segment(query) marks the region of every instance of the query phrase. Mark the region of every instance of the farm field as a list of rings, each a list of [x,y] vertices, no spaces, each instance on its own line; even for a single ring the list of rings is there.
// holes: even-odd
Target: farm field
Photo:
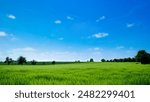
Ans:
[[[102,63],[98,62],[93,62],[95,63],[78,63],[66,64],[46,65],[0,65],[0,85],[150,85],[150,64],[146,65],[124,62],[117,63],[106,62]]]

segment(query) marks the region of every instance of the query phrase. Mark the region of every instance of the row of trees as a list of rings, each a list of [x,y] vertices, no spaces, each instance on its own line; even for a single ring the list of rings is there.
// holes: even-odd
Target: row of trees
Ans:
[[[127,58],[114,59],[108,60],[102,59],[101,62],[141,62],[141,64],[149,64],[150,62],[150,54],[148,53],[144,50],[139,50],[141,51],[138,51],[137,55],[133,58],[129,58],[131,57]],[[8,65],[14,62],[16,62],[18,64],[22,65],[27,63],[27,61],[25,57],[21,56],[16,60],[18,61],[13,61],[12,58],[6,57],[5,63],[9,64]],[[34,60],[29,62],[33,65],[36,65],[38,63]],[[94,62],[94,60],[92,57],[89,62]],[[57,62],[53,61],[52,60],[52,64],[55,64]],[[78,62],[80,62],[79,60]]]
[[[126,58],[114,59],[108,60],[102,59],[101,62],[136,62],[136,59],[134,58],[132,58],[128,57],[130,58]]]
[[[141,62],[141,64],[149,64],[150,62],[150,54],[148,53],[144,50],[139,50],[141,51],[138,51],[137,55],[133,58],[129,58],[131,57],[127,58],[114,59],[108,60],[102,59],[101,62]]]
[[[16,60],[12,60],[12,58],[6,57],[6,60],[3,62],[9,65],[15,63],[21,65],[29,63],[33,65],[36,65],[37,63],[38,62],[34,60],[30,61],[27,61],[25,57],[21,56],[15,61]],[[53,61],[52,60],[51,64],[55,64],[57,62]],[[40,64],[44,64],[43,65],[47,62],[43,62]]]
[[[27,63],[27,61],[25,57],[21,56],[17,59],[16,63],[17,61],[17,65],[18,64],[24,65],[22,64]],[[15,61],[11,59],[13,58],[6,57],[6,59],[4,63],[7,63],[8,65],[14,62]],[[36,63],[34,62],[36,61],[32,62],[32,63]]]

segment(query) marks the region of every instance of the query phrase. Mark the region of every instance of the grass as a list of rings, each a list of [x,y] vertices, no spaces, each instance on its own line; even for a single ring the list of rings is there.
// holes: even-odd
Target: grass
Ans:
[[[102,63],[98,62],[100,63],[84,63],[66,64],[46,65],[0,65],[0,84],[3,85],[150,85],[150,65],[144,65],[133,63]]]

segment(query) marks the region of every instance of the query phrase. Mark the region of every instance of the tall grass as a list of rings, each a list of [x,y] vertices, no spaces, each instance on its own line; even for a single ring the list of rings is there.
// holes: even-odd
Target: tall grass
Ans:
[[[146,85],[150,85],[150,65],[144,65],[133,63],[74,63],[76,64],[71,64],[41,65],[0,65],[0,84],[3,85]]]

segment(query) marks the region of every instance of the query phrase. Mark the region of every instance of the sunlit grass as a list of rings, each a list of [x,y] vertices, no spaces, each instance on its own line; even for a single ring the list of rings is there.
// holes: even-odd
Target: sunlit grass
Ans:
[[[98,62],[100,63],[77,63],[73,64],[45,65],[0,65],[0,84],[3,85],[144,85],[149,84],[150,86],[150,65],[144,65],[133,63],[102,63]]]

